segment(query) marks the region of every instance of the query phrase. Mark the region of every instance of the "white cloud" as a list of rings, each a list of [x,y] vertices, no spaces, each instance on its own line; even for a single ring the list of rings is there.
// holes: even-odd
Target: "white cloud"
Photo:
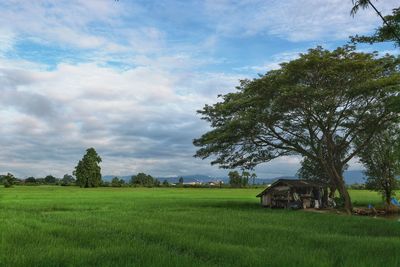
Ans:
[[[368,32],[381,22],[371,11],[363,11],[354,19],[349,16],[350,3],[337,0],[322,1],[261,1],[257,0],[235,1],[212,1],[202,5],[195,2],[196,9],[175,11],[182,16],[167,19],[181,24],[200,23],[207,33],[185,39],[188,32],[168,33],[168,27],[159,29],[150,20],[135,22],[134,17],[139,14],[146,19],[148,10],[131,2],[106,0],[67,1],[7,1],[0,3],[0,119],[2,123],[0,145],[4,151],[0,156],[0,172],[11,171],[21,176],[71,173],[73,168],[87,147],[94,146],[104,159],[102,165],[104,174],[129,174],[140,171],[150,172],[154,175],[168,175],[202,173],[219,175],[227,173],[208,166],[208,162],[191,158],[195,151],[191,141],[209,128],[196,114],[196,110],[208,103],[215,103],[217,95],[233,91],[239,79],[247,77],[242,73],[265,72],[279,67],[279,63],[296,58],[300,49],[260,57],[258,66],[245,66],[232,71],[229,67],[217,70],[206,67],[226,63],[214,54],[231,37],[267,36],[296,41],[312,40],[317,42],[345,38],[350,34]],[[75,60],[68,60],[61,55],[60,59],[49,65],[38,56],[31,61],[15,53],[14,57],[6,58],[22,40],[57,48],[70,49],[69,54],[80,53]],[[258,168],[267,177],[293,174],[298,166],[298,159],[290,157],[276,160]],[[395,1],[380,2],[378,6],[387,10]],[[183,8],[190,4],[170,3]],[[167,14],[171,16],[173,8],[169,8]]]
[[[96,21],[111,24],[116,19],[118,14],[122,13],[120,6],[115,4],[114,1],[92,1],[57,1],[57,3],[53,3],[46,1],[25,1],[21,2],[15,1],[3,2],[0,12],[0,25],[7,25],[9,31],[31,37],[38,42],[49,43],[57,42],[61,45],[67,44],[82,48],[87,48],[98,47],[105,44],[107,40],[99,34],[89,32],[90,24]]]
[[[11,31],[7,29],[4,28],[0,28],[0,56],[2,56],[6,53],[12,50],[14,46],[15,42],[15,34]]]
[[[273,55],[269,60],[265,61],[262,65],[252,66],[245,66],[237,69],[240,71],[250,71],[259,73],[263,74],[271,70],[279,69],[281,63],[289,62],[290,61],[300,57],[300,53],[304,53],[304,51],[300,52],[284,52]]]
[[[193,138],[198,137],[207,127],[196,115],[196,110],[210,101],[210,95],[215,96],[220,85],[232,89],[236,80],[225,74],[190,74],[191,83],[187,84],[186,74],[162,68],[155,61],[155,66],[139,67],[122,71],[90,63],[77,65],[61,64],[54,70],[8,68],[4,65],[0,70],[0,76],[5,87],[1,88],[2,94],[0,116],[2,123],[0,144],[7,153],[0,154],[3,170],[10,170],[22,175],[44,175],[52,169],[54,174],[61,175],[65,172],[70,172],[86,148],[93,146],[104,156],[104,173],[127,174],[136,172],[144,169],[155,174],[162,175],[161,167],[165,168],[165,172],[178,174],[180,169],[196,170],[200,171],[208,164],[192,157],[195,150],[191,143]],[[193,85],[192,90],[184,92],[178,89]],[[209,94],[203,94],[206,89]],[[41,163],[41,168],[36,167]]]
[[[285,1],[273,0],[267,1],[249,0],[247,1],[207,1],[206,6],[206,12],[211,20],[216,24],[217,31],[222,34],[229,35],[249,36],[254,35],[267,34],[289,40],[294,42],[316,40],[334,40],[345,39],[350,35],[370,33],[374,28],[383,22],[379,19],[372,9],[362,10],[354,18],[350,16],[350,11],[352,7],[351,1],[335,0],[307,0],[303,1],[289,0]],[[379,1],[376,5],[385,15],[393,8],[398,6],[398,0]]]

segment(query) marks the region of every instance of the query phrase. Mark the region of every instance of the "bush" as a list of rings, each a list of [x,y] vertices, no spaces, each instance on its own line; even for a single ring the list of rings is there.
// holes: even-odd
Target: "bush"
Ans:
[[[154,178],[150,175],[148,175],[144,173],[138,173],[138,174],[131,177],[131,179],[130,184],[134,186],[134,187],[139,186],[149,187],[158,186],[158,180]]]
[[[4,176],[3,181],[4,187],[9,188],[13,186],[16,180],[16,178],[10,173],[8,173],[8,174]]]

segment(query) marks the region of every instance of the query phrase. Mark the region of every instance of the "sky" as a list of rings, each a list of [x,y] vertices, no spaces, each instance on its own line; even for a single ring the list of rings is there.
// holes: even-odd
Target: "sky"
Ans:
[[[347,43],[350,35],[372,33],[382,22],[372,10],[361,10],[354,18],[350,16],[351,0],[262,0],[164,1],[96,0],[24,1],[5,0],[0,2],[0,167],[0,173],[10,172],[19,177],[54,175],[59,176],[72,172],[87,148],[94,147],[102,158],[102,175],[129,175],[143,171],[154,176],[170,176],[196,174],[215,176],[226,176],[227,171],[210,165],[208,160],[192,158],[196,150],[191,141],[210,129],[195,111],[217,101],[217,95],[235,91],[240,79],[253,78],[270,70],[279,68],[279,63],[295,59],[299,54],[319,45],[330,50]],[[267,178],[292,175],[298,170],[301,157],[284,157],[259,166],[256,170],[258,177]],[[399,53],[392,44],[360,46],[359,50]],[[377,8],[385,14],[398,5],[398,0],[376,1]],[[352,170],[361,167],[355,160],[351,165]]]

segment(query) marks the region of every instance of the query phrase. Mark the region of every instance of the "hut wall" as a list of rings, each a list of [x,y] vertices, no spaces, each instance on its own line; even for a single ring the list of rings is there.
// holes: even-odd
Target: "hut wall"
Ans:
[[[261,204],[264,206],[270,206],[271,204],[271,194],[267,193],[269,194],[264,194],[261,198]]]

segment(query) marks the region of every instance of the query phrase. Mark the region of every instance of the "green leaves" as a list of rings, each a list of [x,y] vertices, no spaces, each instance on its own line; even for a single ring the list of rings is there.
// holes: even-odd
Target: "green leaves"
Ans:
[[[78,164],[75,168],[74,174],[77,179],[76,183],[81,187],[86,187],[84,188],[93,187],[98,187],[101,183],[101,168],[98,164],[102,161],[100,157],[97,153],[94,148],[88,148],[84,157],[78,163]]]
[[[156,181],[152,176],[144,173],[139,173],[136,175],[131,177],[131,184],[138,186],[146,186],[150,187],[155,185]]]
[[[366,174],[368,177],[366,181],[366,185],[368,189],[379,191],[389,205],[391,198],[394,194],[394,190],[398,188],[399,183],[396,179],[396,176],[400,175],[400,129],[396,126],[392,126],[375,135],[370,139],[369,144],[360,150],[359,157],[366,169]],[[361,136],[356,139],[356,145],[359,145],[360,141],[363,137]]]
[[[394,8],[391,15],[388,15],[383,17],[369,1],[361,0],[359,1],[354,1],[355,5],[352,10],[352,14],[355,14],[358,10],[360,6],[364,7],[368,7],[370,4],[374,8],[378,15],[382,18],[383,22],[382,26],[378,27],[373,35],[369,36],[358,36],[358,35],[351,37],[351,41],[355,43],[370,43],[370,44],[389,41],[394,42],[398,47],[400,44],[400,8]]]

